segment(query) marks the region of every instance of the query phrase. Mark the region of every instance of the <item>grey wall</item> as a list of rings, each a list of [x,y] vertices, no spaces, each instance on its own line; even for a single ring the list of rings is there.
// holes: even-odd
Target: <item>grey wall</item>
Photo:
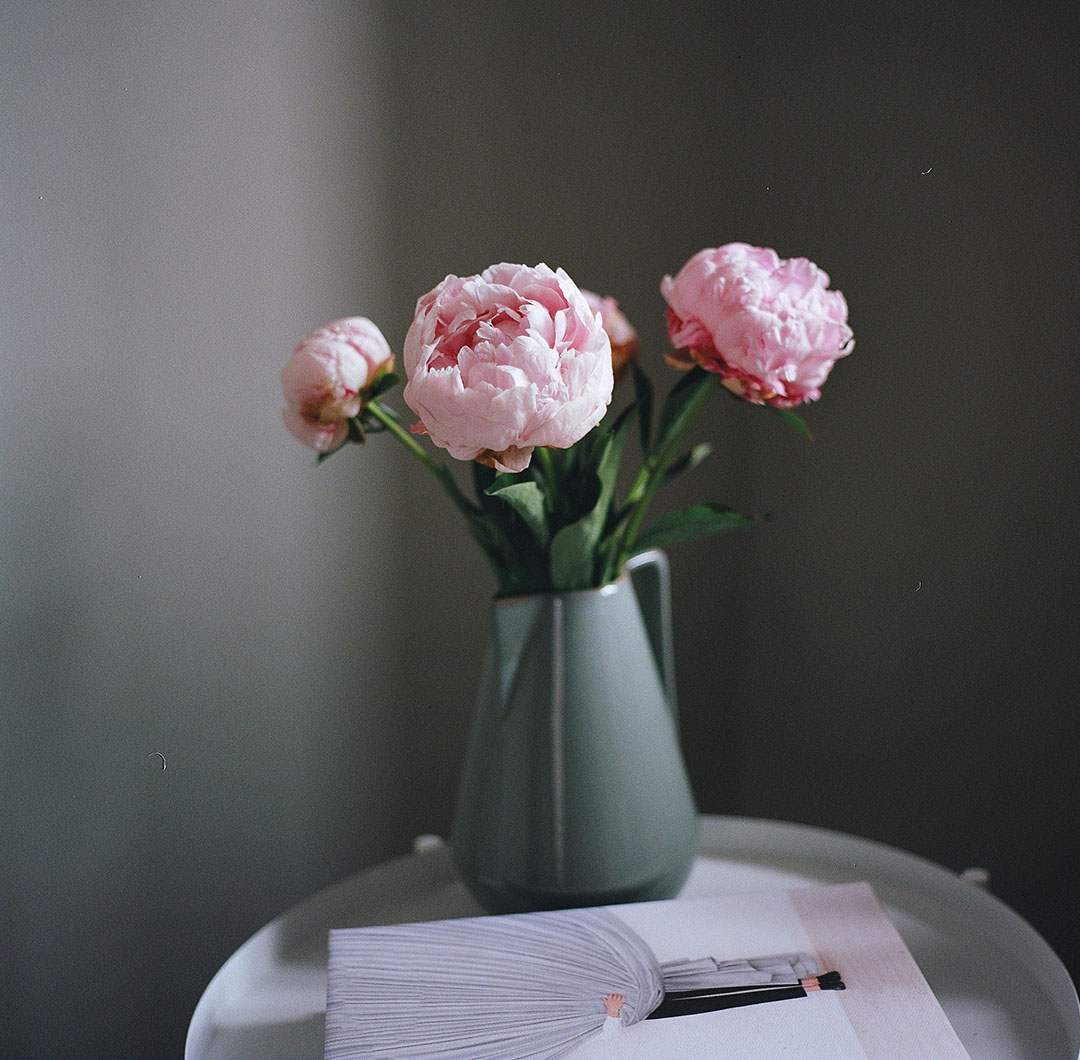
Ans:
[[[893,843],[959,869],[975,863],[1080,973],[1073,889],[1077,859],[1077,415],[1071,399],[1076,240],[1075,17],[1065,5],[925,5],[580,5],[456,4],[8,2],[0,6],[0,431],[0,719],[1,1050],[7,1055],[179,1055],[190,1011],[214,969],[256,927],[317,887],[406,848],[415,833],[447,830],[491,585],[452,509],[386,439],[319,467],[280,427],[277,374],[296,339],[335,314],[369,314],[399,347],[416,298],[449,272],[468,273],[500,260],[562,264],[582,285],[615,294],[640,330],[656,376],[665,342],[658,282],[697,249],[738,238],[818,260],[848,297],[858,344],[807,415],[816,439],[809,445],[761,410],[721,401],[700,426],[717,452],[667,504],[705,496],[774,515],[752,533],[674,552],[680,690],[688,761],[702,809],[812,822]]]

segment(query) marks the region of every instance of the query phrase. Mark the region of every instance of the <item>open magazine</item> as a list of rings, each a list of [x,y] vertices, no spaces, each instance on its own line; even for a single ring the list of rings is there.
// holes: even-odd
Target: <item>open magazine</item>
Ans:
[[[814,888],[330,931],[325,1057],[377,1060],[520,1060],[606,1058],[780,1057],[963,1058],[968,1056],[903,942],[866,883]]]

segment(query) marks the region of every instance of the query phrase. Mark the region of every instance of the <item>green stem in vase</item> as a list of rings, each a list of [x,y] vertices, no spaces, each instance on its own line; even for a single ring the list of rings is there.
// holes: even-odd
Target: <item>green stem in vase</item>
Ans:
[[[547,446],[537,446],[532,453],[537,466],[536,475],[541,484],[542,488],[546,487],[546,492],[549,503],[549,508],[553,506],[552,501],[558,497],[559,478],[554,463],[551,451]]]
[[[431,457],[410,432],[403,427],[395,416],[374,399],[364,408],[364,413],[371,416],[393,435],[437,478],[456,505],[468,517],[480,515],[480,509],[461,492],[448,468]]]
[[[657,445],[648,455],[628,492],[624,508],[628,515],[615,556],[615,574],[630,556],[647,507],[667,468],[682,444],[690,428],[721,384],[719,376],[715,373],[700,371],[699,378],[690,380],[679,405],[670,406],[678,391],[673,391],[668,400],[669,406],[675,408],[671,421],[664,427]]]

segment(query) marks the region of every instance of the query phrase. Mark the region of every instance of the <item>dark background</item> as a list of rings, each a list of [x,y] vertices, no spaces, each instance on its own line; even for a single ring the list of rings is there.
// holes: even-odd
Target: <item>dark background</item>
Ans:
[[[956,869],[987,867],[992,890],[1031,922],[1080,976],[1075,887],[1078,847],[1078,417],[1075,409],[1077,21],[1072,4],[887,4],[16,3],[0,4],[0,353],[2,360],[0,759],[0,1052],[22,1056],[179,1056],[190,1012],[215,969],[256,928],[320,886],[407,849],[418,832],[447,833],[492,585],[455,512],[421,470],[383,439],[318,468],[279,426],[277,374],[296,340],[334,315],[370,315],[399,350],[417,298],[450,272],[465,275],[502,260],[562,266],[583,286],[615,295],[642,335],[645,365],[665,383],[662,278],[699,249],[738,239],[818,262],[847,297],[857,344],[805,414],[815,439],[808,443],[764,410],[721,400],[696,430],[716,451],[656,509],[708,498],[773,516],[751,532],[672,551],[683,742],[700,809],[823,825],[899,846]]]

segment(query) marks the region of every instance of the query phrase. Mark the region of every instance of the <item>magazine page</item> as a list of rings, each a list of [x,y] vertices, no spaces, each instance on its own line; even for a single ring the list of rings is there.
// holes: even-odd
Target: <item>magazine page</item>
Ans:
[[[328,983],[326,1057],[491,1060],[732,1057],[963,1057],[967,1055],[915,963],[866,883],[794,890],[331,931]]]

